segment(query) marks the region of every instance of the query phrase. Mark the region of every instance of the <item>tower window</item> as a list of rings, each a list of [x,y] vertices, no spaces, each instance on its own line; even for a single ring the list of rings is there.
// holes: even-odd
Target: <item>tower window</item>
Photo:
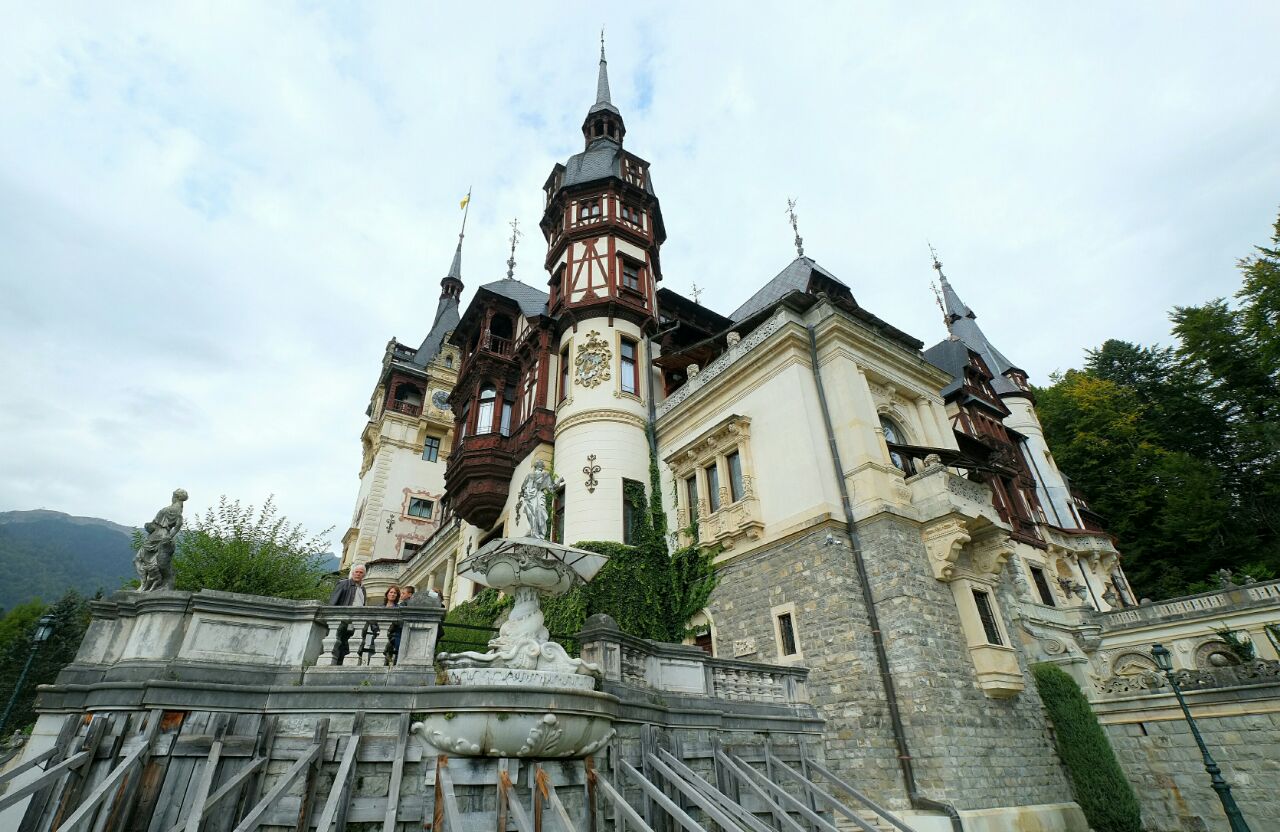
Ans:
[[[570,352],[569,344],[566,344],[560,354],[560,380],[558,401],[564,401],[568,393],[570,374],[569,356]]]
[[[622,392],[633,394],[638,394],[638,386],[639,378],[637,358],[637,342],[627,338],[622,338],[620,345],[620,378]]]
[[[1056,606],[1055,602],[1043,569],[1036,565],[1029,565],[1033,580],[1042,603],[1047,606]]]
[[[479,404],[477,412],[476,435],[486,434],[493,431],[493,423],[496,394],[495,388],[489,384],[481,388]]]
[[[635,225],[641,225],[641,212],[637,209],[625,203],[621,207],[620,212],[621,218],[625,221]]]
[[[623,529],[622,542],[629,545],[635,545],[637,541],[636,536],[636,527],[639,511],[630,498],[630,493],[643,493],[643,485],[635,480],[623,479],[622,504]]]
[[[408,509],[408,516],[424,519],[431,519],[433,513],[434,503],[430,500],[419,498],[410,498]]]
[[[725,458],[729,472],[731,501],[736,503],[744,497],[745,491],[740,454],[736,449]]]
[[[600,217],[602,212],[601,202],[598,197],[593,199],[585,199],[579,202],[579,219],[581,220]]]
[[[510,436],[513,407],[512,401],[508,400],[504,400],[502,404],[500,425],[499,429],[501,436]]]
[[[641,292],[640,279],[640,268],[637,264],[623,259],[622,268],[622,286],[627,289],[637,292]]]
[[[1004,645],[1001,636],[996,620],[994,610],[989,593],[983,590],[973,589],[972,591],[980,620],[988,643],[996,645]]]
[[[792,614],[788,612],[777,616],[781,655],[786,656],[795,655],[798,651]]]
[[[430,436],[426,438],[422,455],[422,460],[430,462],[437,462],[441,443],[441,439],[438,437]]]
[[[709,507],[711,512],[715,512],[719,510],[721,506],[720,499],[720,491],[718,471],[718,465],[713,463],[704,468],[707,484]]]
[[[565,489],[562,485],[555,493],[552,506],[553,512],[551,527],[551,532],[552,542],[563,543],[565,527],[564,520],[566,503],[565,496]]]

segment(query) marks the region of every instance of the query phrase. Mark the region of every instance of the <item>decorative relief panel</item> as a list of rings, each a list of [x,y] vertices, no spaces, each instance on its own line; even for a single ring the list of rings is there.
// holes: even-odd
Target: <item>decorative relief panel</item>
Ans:
[[[611,378],[612,351],[609,346],[600,336],[599,331],[593,330],[588,333],[585,343],[578,344],[575,360],[575,378],[578,384],[587,387],[595,387]]]

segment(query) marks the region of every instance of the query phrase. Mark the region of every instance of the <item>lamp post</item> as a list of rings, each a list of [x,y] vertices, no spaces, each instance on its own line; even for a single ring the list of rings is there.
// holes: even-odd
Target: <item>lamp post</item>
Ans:
[[[1232,832],[1250,832],[1250,829],[1232,795],[1230,787],[1222,775],[1219,767],[1209,753],[1173,673],[1172,654],[1161,644],[1157,643],[1152,646],[1151,654],[1157,666],[1165,675],[1171,686],[1195,740],[1202,754],[1205,768],[1210,775],[1213,790],[1217,793],[1222,804]]]
[[[53,632],[54,626],[54,619],[52,615],[46,614],[39,619],[31,640],[29,655],[11,696],[0,719],[0,738],[4,737],[4,731],[16,701],[23,687],[24,682],[39,646],[45,642]]]

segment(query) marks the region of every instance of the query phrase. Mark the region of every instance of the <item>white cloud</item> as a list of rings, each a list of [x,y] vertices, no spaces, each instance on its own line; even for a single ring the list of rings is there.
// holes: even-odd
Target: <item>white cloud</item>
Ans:
[[[386,339],[419,340],[429,322],[457,232],[457,198],[475,186],[463,271],[471,287],[502,274],[507,219],[535,227],[546,173],[581,145],[579,126],[594,89],[596,28],[607,24],[613,96],[627,118],[629,147],[651,161],[670,236],[662,258],[668,286],[684,293],[695,279],[709,304],[728,312],[793,256],[784,198],[797,196],[806,251],[846,281],[866,308],[930,344],[943,335],[930,292],[926,239],[937,245],[950,277],[995,342],[1041,381],[1108,337],[1167,341],[1167,308],[1234,291],[1234,260],[1265,239],[1280,199],[1280,61],[1273,47],[1280,11],[1271,6],[1134,6],[692,4],[609,10],[594,4],[488,4],[469,10],[405,3],[358,11],[343,5],[39,5],[10,13],[0,65],[0,365],[0,508],[50,507],[135,523],[148,517],[176,484],[189,488],[197,509],[224,493],[255,502],[274,492],[284,512],[316,529],[346,522],[355,496],[359,429]],[[540,283],[541,247],[531,234],[517,254],[519,276]]]

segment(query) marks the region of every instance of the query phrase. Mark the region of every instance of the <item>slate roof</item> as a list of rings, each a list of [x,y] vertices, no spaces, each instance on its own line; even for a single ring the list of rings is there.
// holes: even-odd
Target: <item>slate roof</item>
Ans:
[[[940,274],[940,279],[944,300],[945,310],[951,333],[980,355],[994,376],[990,384],[998,395],[1024,392],[1003,374],[1012,369],[1022,370],[1006,357],[989,341],[976,322],[976,314],[959,297],[945,276]]]
[[[947,339],[924,351],[923,356],[927,361],[950,374],[953,380],[941,390],[941,394],[944,399],[958,390],[963,385],[964,370],[969,361],[969,350],[965,343],[957,339]]]
[[[460,318],[457,298],[452,296],[443,296],[440,300],[431,328],[414,356],[413,363],[420,367],[424,367],[439,354],[446,335],[458,325]],[[461,250],[462,242],[460,238],[446,279],[452,278],[461,282]]]
[[[565,164],[565,172],[561,185],[566,187],[613,177],[621,179],[623,175],[622,166],[623,152],[621,145],[615,140],[604,137],[593,139],[584,151],[570,157]],[[655,194],[651,174],[645,176],[645,191],[651,195]]]
[[[548,294],[534,287],[513,279],[504,279],[480,286],[480,288],[498,295],[515,301],[524,315],[530,317],[545,314],[547,309]]]
[[[809,288],[812,277],[815,272],[842,286],[847,286],[841,281],[810,258],[802,256],[792,261],[776,276],[767,283],[729,316],[735,322],[741,321],[769,306],[794,291],[807,292]]]

